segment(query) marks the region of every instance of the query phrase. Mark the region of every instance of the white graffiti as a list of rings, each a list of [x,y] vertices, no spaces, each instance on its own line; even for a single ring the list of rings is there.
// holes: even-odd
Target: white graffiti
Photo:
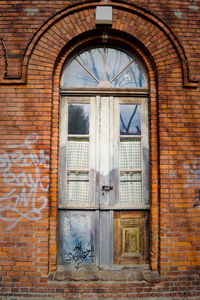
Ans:
[[[41,217],[41,212],[47,204],[47,197],[40,194],[48,192],[49,186],[49,176],[45,175],[49,166],[49,157],[45,154],[44,150],[37,150],[35,145],[38,140],[38,136],[35,132],[27,136],[23,144],[17,145],[9,145],[6,152],[0,155],[0,171],[2,174],[3,183],[4,185],[2,189],[3,193],[0,194],[0,219],[9,223],[8,229],[12,228],[24,218],[33,221],[38,221]]]
[[[189,165],[188,164],[184,164],[184,167],[186,171],[187,179],[187,184],[183,185],[186,187],[199,187],[200,189],[200,158],[198,158],[194,160],[192,167]]]

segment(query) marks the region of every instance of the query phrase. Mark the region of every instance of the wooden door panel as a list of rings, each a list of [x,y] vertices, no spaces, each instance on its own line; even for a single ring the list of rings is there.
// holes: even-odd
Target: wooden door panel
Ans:
[[[94,211],[80,211],[64,210],[60,212],[59,217],[60,223],[59,221],[60,231],[59,240],[60,262],[62,264],[73,265],[78,268],[79,265],[89,265],[98,263],[98,256],[97,258],[98,250],[97,243],[99,239],[97,225],[98,221],[98,212]]]
[[[149,246],[148,227],[148,211],[124,211],[119,212],[115,212],[114,215],[114,264],[132,265],[133,264],[144,264],[148,263],[148,250]]]

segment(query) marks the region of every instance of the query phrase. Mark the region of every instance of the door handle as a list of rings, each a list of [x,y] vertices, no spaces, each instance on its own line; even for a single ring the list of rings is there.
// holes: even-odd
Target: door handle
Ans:
[[[102,191],[106,191],[107,192],[108,191],[113,190],[113,186],[105,185],[102,186]]]

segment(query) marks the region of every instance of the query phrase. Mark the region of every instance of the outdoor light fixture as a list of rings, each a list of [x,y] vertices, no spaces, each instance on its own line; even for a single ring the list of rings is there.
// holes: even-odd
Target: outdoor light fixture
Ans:
[[[95,20],[97,25],[112,25],[112,7],[110,6],[97,6],[96,9],[96,16]]]

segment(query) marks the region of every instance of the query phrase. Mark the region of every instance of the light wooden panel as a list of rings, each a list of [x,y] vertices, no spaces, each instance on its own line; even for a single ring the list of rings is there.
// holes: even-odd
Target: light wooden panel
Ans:
[[[130,211],[120,212],[114,212],[114,264],[127,265],[140,264],[144,264],[148,263],[149,236],[148,235],[149,230],[148,229],[148,211]]]

